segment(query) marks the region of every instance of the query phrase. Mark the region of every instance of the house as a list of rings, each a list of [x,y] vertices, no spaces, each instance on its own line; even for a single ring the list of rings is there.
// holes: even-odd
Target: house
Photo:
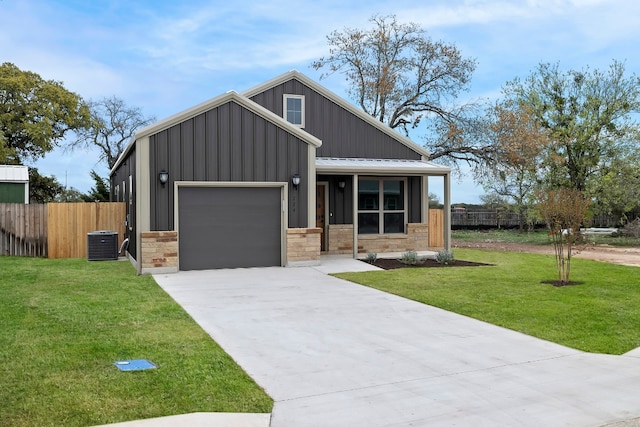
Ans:
[[[12,203],[29,204],[29,175],[27,166],[15,165],[0,165],[0,203]]]
[[[136,134],[111,171],[112,201],[125,201],[129,256],[140,274],[184,270],[262,266],[290,266],[318,264],[321,254],[384,252],[428,249],[428,176],[444,177],[444,229],[441,249],[450,247],[450,169],[424,160],[428,154],[424,149],[299,72],[292,71],[242,93],[231,91],[142,129]]]

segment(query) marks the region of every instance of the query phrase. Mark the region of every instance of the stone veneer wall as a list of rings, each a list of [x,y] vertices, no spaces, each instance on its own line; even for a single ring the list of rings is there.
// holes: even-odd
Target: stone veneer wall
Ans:
[[[178,272],[178,246],[177,231],[151,231],[141,233],[141,251],[140,262],[142,263],[141,268],[142,273]]]
[[[353,254],[353,224],[328,224],[328,254]]]
[[[287,258],[287,266],[320,265],[321,240],[321,228],[292,228],[287,230],[286,240]]]
[[[358,253],[376,252],[375,253],[416,251],[429,250],[428,241],[429,229],[428,224],[418,223],[409,223],[407,226],[407,234],[373,235],[358,235]],[[353,224],[342,224],[340,225],[329,225],[329,254],[349,254],[353,253]]]

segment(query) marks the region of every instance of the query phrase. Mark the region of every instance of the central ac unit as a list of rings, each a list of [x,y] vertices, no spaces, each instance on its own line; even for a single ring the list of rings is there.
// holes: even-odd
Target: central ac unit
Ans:
[[[118,260],[118,249],[117,245],[118,241],[118,232],[110,231],[102,230],[104,231],[95,231],[87,234],[87,256],[89,261],[98,260]]]

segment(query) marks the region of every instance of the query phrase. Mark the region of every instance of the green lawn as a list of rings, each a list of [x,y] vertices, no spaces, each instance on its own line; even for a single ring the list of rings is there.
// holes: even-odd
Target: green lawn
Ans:
[[[199,411],[232,412],[271,412],[272,401],[200,327],[148,276],[137,276],[129,262],[113,261],[91,262],[82,259],[64,260],[0,257],[0,424],[15,426],[85,426]],[[112,363],[125,359],[148,359],[157,365],[158,369],[134,372],[121,372]]]
[[[578,286],[554,287],[540,282],[557,278],[554,256],[465,249],[455,249],[456,259],[490,263],[495,266],[403,269],[374,272],[337,274],[336,276],[428,304],[581,350],[600,353],[621,354],[640,346],[640,268],[623,266],[581,259],[572,259],[571,280],[584,282]]]
[[[548,230],[544,229],[539,229],[532,231],[519,232],[518,230],[510,229],[472,230],[461,230],[452,230],[452,240],[460,242],[499,242],[520,243],[542,245],[552,245],[553,242],[549,239]],[[640,239],[627,236],[589,235],[582,236],[585,243],[594,244],[605,244],[615,246],[640,246]]]

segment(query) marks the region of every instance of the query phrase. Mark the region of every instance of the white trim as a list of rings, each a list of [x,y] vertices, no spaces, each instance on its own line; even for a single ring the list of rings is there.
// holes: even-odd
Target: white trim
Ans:
[[[421,222],[427,224],[428,224],[429,212],[429,191],[428,176],[422,176],[421,179]]]
[[[358,258],[358,231],[357,233],[358,225],[358,208],[359,180],[359,176],[356,172],[353,176],[353,195],[352,199],[353,225],[353,258]]]
[[[324,242],[325,252],[328,251],[328,227],[330,219],[329,214],[329,181],[321,181],[317,182],[317,186],[324,186],[324,207],[325,225],[323,230],[323,234],[322,234]],[[314,216],[317,214],[314,208]],[[317,199],[316,201],[316,207],[317,205]],[[317,193],[317,191],[314,192]]]
[[[283,119],[287,121],[295,126],[303,129],[305,126],[305,95],[289,94],[283,94]],[[288,111],[287,104],[288,99],[301,99],[301,123],[295,123],[291,122],[287,119],[287,115]]]
[[[354,214],[355,217],[361,213],[378,213],[379,222],[378,227],[378,233],[359,233],[356,228],[356,233],[362,237],[370,236],[393,235],[407,235],[406,225],[408,221],[409,210],[408,205],[408,178],[400,176],[396,177],[391,177],[361,176],[357,179],[369,180],[378,182],[378,204],[379,208],[376,210],[359,210],[359,195],[358,193],[357,209]],[[397,181],[403,183],[403,209],[385,209],[384,204],[384,181]],[[384,233],[384,213],[400,213],[403,212],[403,232],[399,233]]]
[[[307,199],[307,228],[315,227],[315,208],[316,204],[315,191],[317,177],[315,164],[316,152],[316,147],[311,146],[307,146],[308,154],[307,158],[308,172],[307,180],[309,184],[307,191],[308,196]]]
[[[293,79],[297,80],[320,94],[368,123],[409,148],[419,154],[429,158],[429,152],[408,138],[402,135],[349,102],[298,71],[292,70],[277,77],[241,93],[248,98],[272,88]]]
[[[174,181],[174,230],[177,231],[178,247],[178,252],[177,269],[180,269],[180,248],[179,215],[179,188],[184,187],[237,188],[243,187],[246,188],[281,188],[281,267],[287,266],[286,238],[288,225],[288,182],[259,182],[237,181]]]
[[[392,159],[354,158],[336,158],[318,157],[315,161],[316,169],[318,173],[349,174],[356,172],[373,175],[390,175],[394,176],[403,175],[422,175],[441,176],[450,173],[451,168],[422,160]]]
[[[443,180],[444,192],[444,222],[443,226],[444,230],[444,246],[445,250],[451,250],[451,199],[450,186],[451,174],[445,175]]]
[[[136,223],[135,236],[131,236],[136,240],[136,256],[140,262],[136,266],[138,275],[142,273],[142,242],[141,233],[151,231],[151,203],[150,154],[150,142],[149,137],[144,137],[139,140],[136,148],[135,163],[136,178],[135,183]],[[123,187],[122,195],[124,200],[125,191]]]

